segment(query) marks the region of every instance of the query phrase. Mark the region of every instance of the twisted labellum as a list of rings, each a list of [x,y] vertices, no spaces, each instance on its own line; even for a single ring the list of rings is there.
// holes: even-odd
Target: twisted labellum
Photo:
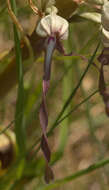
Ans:
[[[67,39],[68,35],[68,22],[64,19],[56,14],[57,13],[57,9],[54,9],[54,12],[42,18],[38,25],[36,30],[37,34],[46,39],[45,42],[44,46],[45,48],[45,55],[44,68],[43,85],[42,98],[42,102],[40,108],[39,114],[40,122],[42,130],[41,148],[43,152],[46,161],[45,180],[48,184],[53,178],[53,173],[51,168],[49,164],[50,160],[51,154],[46,133],[48,122],[48,115],[46,107],[46,97],[49,87],[50,77],[51,69],[52,55],[55,49],[56,49],[60,52],[66,55],[63,48],[61,43],[60,40],[64,40]]]
[[[101,23],[102,25],[102,40],[104,48],[101,54],[98,58],[98,60],[101,64],[100,74],[99,81],[99,90],[105,104],[105,109],[108,116],[109,116],[109,93],[105,83],[104,76],[104,74],[103,69],[105,65],[109,65],[109,1],[105,1],[105,2],[102,9]]]
[[[50,76],[51,66],[51,60],[53,52],[55,47],[56,41],[55,37],[53,38],[54,37],[49,37],[47,40],[47,48],[45,54],[44,72],[43,83],[43,87],[42,102],[40,107],[40,111],[39,116],[42,129],[43,133],[41,141],[41,148],[44,154],[44,155],[46,162],[46,170],[45,175],[46,173],[45,178],[45,179],[48,184],[50,180],[53,179],[53,174],[52,170],[49,165],[50,157],[51,154],[50,151],[49,147],[46,133],[46,129],[48,124],[48,114],[46,108],[46,95],[48,91],[49,87]]]

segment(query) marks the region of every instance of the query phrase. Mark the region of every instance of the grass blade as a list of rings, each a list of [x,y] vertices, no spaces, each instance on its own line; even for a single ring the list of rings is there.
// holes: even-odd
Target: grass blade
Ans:
[[[23,128],[23,115],[24,105],[23,107],[24,101],[24,91],[23,76],[23,72],[22,57],[20,43],[19,35],[17,29],[16,25],[13,26],[14,34],[15,49],[16,55],[17,72],[18,76],[18,88],[17,101],[16,105],[15,122],[15,128],[16,138],[18,146],[18,148],[21,155],[23,151],[24,153],[25,147],[25,142],[24,138],[25,136],[25,132]],[[15,0],[11,0],[10,3],[11,1],[11,6],[13,11],[16,16],[17,14],[16,4]],[[19,113],[23,113],[21,114],[20,115],[18,120],[17,117]]]
[[[86,175],[97,169],[101,168],[108,164],[109,164],[109,159],[104,159],[106,160],[102,160],[98,162],[97,162],[94,164],[93,164],[85,169],[79,171],[71,175],[61,179],[57,180],[52,184],[46,185],[48,186],[42,186],[44,187],[37,189],[40,190],[49,190],[63,185],[82,176]]]
[[[59,120],[65,111],[66,109],[69,105],[72,99],[75,95],[81,84],[89,68],[93,62],[94,59],[96,55],[98,49],[100,45],[100,42],[99,42],[90,60],[89,61],[89,62],[86,68],[79,81],[76,87],[75,87],[66,101],[62,109],[58,115],[56,119],[48,133],[48,134],[52,133],[52,132],[56,126],[57,121]]]

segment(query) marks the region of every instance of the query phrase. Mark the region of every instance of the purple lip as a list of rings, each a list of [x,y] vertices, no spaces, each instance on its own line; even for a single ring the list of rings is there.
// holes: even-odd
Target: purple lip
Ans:
[[[48,141],[46,133],[47,128],[48,124],[48,115],[46,107],[46,95],[48,91],[49,87],[49,85],[51,69],[52,55],[55,48],[56,42],[56,38],[54,37],[49,37],[47,40],[46,45],[45,58],[44,65],[44,69],[43,86],[42,103],[41,103],[39,115],[41,127],[42,127],[42,131],[41,148],[42,149],[46,162],[45,179],[45,180],[48,184],[49,183],[51,179],[52,181],[54,177],[53,178],[53,173],[51,167],[50,169],[49,163],[51,155],[50,149],[48,143]]]
[[[44,70],[44,78],[42,79],[47,80],[49,80],[50,79],[51,65],[53,52],[55,48],[56,42],[56,38],[54,37],[49,37],[47,41],[46,49],[45,54]]]

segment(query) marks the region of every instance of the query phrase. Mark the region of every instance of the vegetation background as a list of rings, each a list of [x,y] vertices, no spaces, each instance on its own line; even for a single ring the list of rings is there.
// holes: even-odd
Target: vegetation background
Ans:
[[[94,62],[99,68],[101,63],[98,63],[97,58],[100,54],[102,50],[102,46],[97,47],[100,40],[100,24],[96,23],[89,19],[83,18],[77,15],[84,12],[93,12],[97,10],[95,6],[95,1],[84,4],[80,4],[81,1],[65,1],[57,0],[56,4],[59,10],[59,14],[69,20],[70,25],[69,32],[69,39],[63,43],[67,52],[73,51],[85,56],[89,61],[83,61],[79,56],[71,56],[65,57],[56,52],[53,54],[53,63],[50,89],[47,98],[47,103],[49,115],[49,128],[48,126],[49,143],[52,153],[51,165],[54,171],[55,179],[52,183],[46,185],[43,178],[45,162],[39,147],[41,131],[38,115],[39,108],[41,100],[44,54],[40,52],[40,40],[34,31],[39,18],[33,12],[29,6],[27,1],[16,0],[10,1],[14,11],[17,6],[17,17],[24,30],[29,36],[31,45],[28,50],[24,41],[22,40],[20,48],[20,44],[21,34],[17,39],[18,29],[15,25],[13,31],[13,22],[9,15],[6,1],[0,0],[0,190],[42,190],[57,189],[62,190],[66,189],[75,190],[108,190],[109,188],[109,127],[109,119],[105,112],[105,107],[98,90],[99,73],[98,69],[92,64]],[[107,82],[108,82],[108,66],[104,70]],[[64,108],[64,113],[60,118],[60,113]],[[20,72],[22,68],[22,64],[24,73]],[[67,114],[67,116],[63,121],[62,119]],[[68,105],[65,110],[66,101]],[[16,60],[15,57],[15,50],[16,48]],[[69,17],[74,13],[73,17]]]

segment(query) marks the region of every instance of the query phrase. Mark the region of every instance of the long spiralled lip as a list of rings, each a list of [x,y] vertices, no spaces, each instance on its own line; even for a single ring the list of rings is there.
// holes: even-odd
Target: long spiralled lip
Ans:
[[[47,81],[50,80],[50,76],[51,68],[52,57],[56,44],[56,37],[55,36],[53,37],[48,37],[47,41],[46,42],[45,58],[44,67],[44,78],[43,79]]]
[[[56,37],[53,37],[51,36],[47,38],[45,46],[45,54],[44,71],[43,84],[42,101],[40,108],[39,116],[40,120],[40,122],[42,129],[42,133],[43,133],[41,141],[41,148],[43,152],[45,159],[46,163],[45,178],[46,183],[48,183],[51,181],[49,180],[53,180],[54,177],[53,172],[49,164],[51,156],[51,152],[49,146],[47,137],[46,132],[48,124],[48,115],[46,107],[46,96],[49,88],[50,78],[51,69],[52,55],[54,50],[56,46]]]

